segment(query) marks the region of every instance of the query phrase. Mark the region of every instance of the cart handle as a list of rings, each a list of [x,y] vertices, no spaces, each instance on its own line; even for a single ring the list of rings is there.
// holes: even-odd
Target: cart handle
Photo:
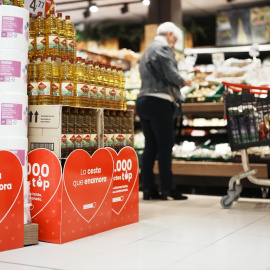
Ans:
[[[225,85],[231,89],[235,92],[242,92],[243,89],[248,89],[252,90],[249,92],[252,94],[263,94],[259,91],[265,90],[270,92],[270,87],[267,87],[267,85],[258,86],[254,86],[242,84],[231,83],[223,81],[222,84]],[[260,90],[258,91],[254,91],[254,89],[256,90]]]

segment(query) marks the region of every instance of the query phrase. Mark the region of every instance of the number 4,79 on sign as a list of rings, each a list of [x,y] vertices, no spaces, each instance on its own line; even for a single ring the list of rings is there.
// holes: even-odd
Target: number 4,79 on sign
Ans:
[[[33,0],[30,5],[30,8],[35,12],[37,8],[41,8],[42,10],[44,7],[44,2],[35,0]]]

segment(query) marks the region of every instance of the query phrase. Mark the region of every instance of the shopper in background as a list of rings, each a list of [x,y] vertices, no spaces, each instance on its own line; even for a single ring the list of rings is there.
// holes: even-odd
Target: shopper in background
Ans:
[[[140,119],[145,139],[145,147],[142,159],[142,170],[141,172],[143,184],[143,200],[156,199],[166,200],[170,197],[176,200],[183,200],[188,198],[182,195],[176,188],[171,169],[172,152],[172,148],[174,144],[174,130],[173,115],[175,107],[173,102],[176,100],[181,100],[181,94],[179,89],[185,85],[190,85],[190,81],[182,78],[179,74],[177,68],[177,64],[173,49],[177,40],[180,35],[180,30],[176,25],[170,22],[166,22],[157,27],[157,34],[154,40],[146,50],[140,61],[140,72],[142,83],[141,89],[136,104],[136,111]],[[154,180],[153,168],[156,157],[158,158],[158,162],[161,185],[161,196],[158,190]]]

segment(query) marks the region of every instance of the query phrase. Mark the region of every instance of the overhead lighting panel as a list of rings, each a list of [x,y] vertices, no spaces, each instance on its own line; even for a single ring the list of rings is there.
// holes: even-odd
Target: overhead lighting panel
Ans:
[[[150,0],[142,0],[143,5],[148,6],[150,5]]]

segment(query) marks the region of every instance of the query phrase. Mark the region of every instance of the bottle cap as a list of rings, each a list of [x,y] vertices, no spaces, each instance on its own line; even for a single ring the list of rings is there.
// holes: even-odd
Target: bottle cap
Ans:
[[[76,61],[79,61],[83,58],[80,57],[76,57]]]
[[[54,54],[52,57],[51,55],[51,60],[56,60],[56,56]]]
[[[57,13],[57,17],[62,17],[62,13]]]
[[[122,68],[120,67],[119,66],[118,71],[122,71]]]
[[[42,12],[37,12],[39,13],[36,15],[41,16],[44,14]]]
[[[86,61],[83,57],[81,60],[82,63],[85,63]]]
[[[108,69],[111,69],[111,65],[106,65],[107,70]]]
[[[68,55],[64,55],[64,59],[67,60],[69,58]]]
[[[63,56],[61,59],[61,62],[64,62],[65,60],[65,58]]]
[[[116,69],[116,66],[112,66],[112,69]]]
[[[70,16],[68,15],[66,16],[65,17],[66,20],[70,20]]]
[[[50,14],[54,14],[54,9],[52,9],[51,11],[50,9]]]
[[[73,59],[69,59],[69,61],[72,65],[74,62],[74,60]]]
[[[48,57],[47,53],[46,55],[45,53],[43,56],[43,59],[47,59]]]
[[[89,60],[87,64],[93,64],[93,60]]]

